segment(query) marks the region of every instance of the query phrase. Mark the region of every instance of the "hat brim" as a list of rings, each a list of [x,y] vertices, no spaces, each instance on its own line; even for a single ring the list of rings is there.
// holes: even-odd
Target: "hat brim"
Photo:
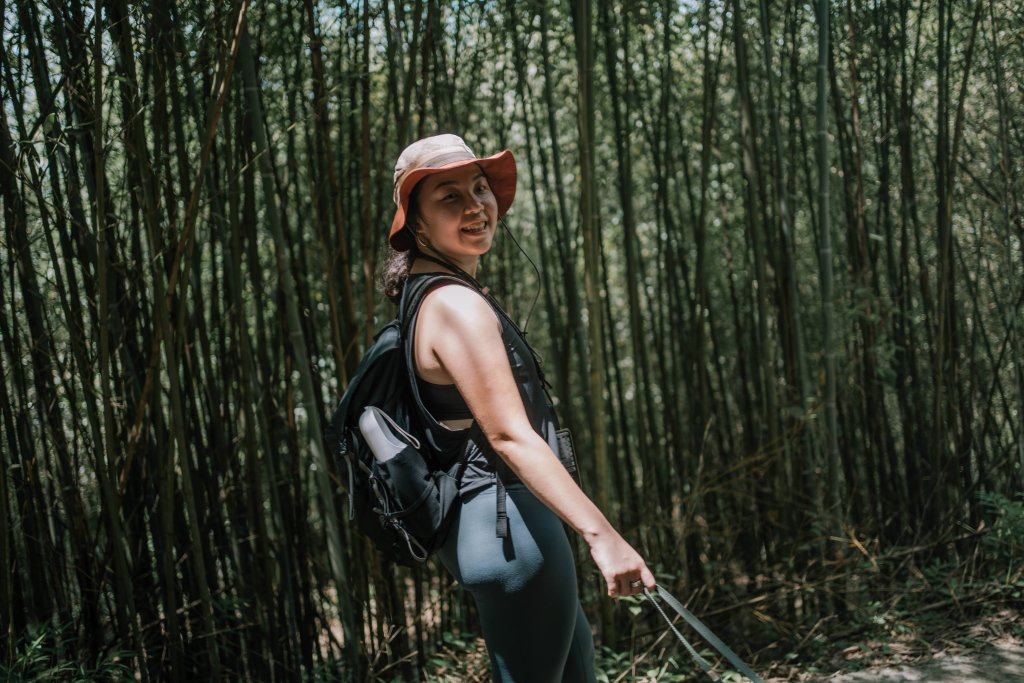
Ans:
[[[422,179],[433,174],[444,172],[474,164],[480,166],[487,177],[491,191],[495,195],[499,217],[504,216],[509,209],[514,199],[516,190],[517,172],[514,156],[509,149],[489,157],[462,160],[436,167],[423,167],[412,170],[403,180],[399,189],[398,203],[389,234],[389,242],[396,251],[407,251],[413,247],[413,236],[407,231],[403,230],[406,224],[408,203],[411,192]]]

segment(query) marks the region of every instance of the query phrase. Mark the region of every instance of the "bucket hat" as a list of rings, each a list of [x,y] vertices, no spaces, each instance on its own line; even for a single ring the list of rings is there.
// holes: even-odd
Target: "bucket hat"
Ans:
[[[394,175],[394,198],[396,209],[389,233],[389,242],[396,251],[406,251],[412,248],[414,239],[409,230],[405,231],[410,194],[420,180],[431,174],[447,171],[471,164],[477,164],[487,176],[489,186],[496,199],[499,218],[506,214],[515,196],[517,174],[515,161],[511,151],[505,150],[489,157],[479,158],[473,153],[461,137],[451,134],[442,134],[421,139],[407,146],[396,163]]]

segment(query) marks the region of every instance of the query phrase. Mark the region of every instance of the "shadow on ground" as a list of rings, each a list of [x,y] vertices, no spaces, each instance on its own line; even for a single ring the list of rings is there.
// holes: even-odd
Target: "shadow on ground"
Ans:
[[[805,680],[826,681],[833,683],[893,683],[916,682],[941,683],[1024,683],[1024,645],[1019,639],[1003,638],[977,651],[940,652],[927,660],[868,669],[854,673],[842,674]]]

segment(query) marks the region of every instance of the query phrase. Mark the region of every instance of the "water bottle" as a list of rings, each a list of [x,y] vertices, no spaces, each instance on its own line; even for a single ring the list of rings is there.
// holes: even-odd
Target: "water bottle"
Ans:
[[[360,417],[358,427],[377,461],[383,463],[393,458],[410,445],[419,448],[419,441],[400,427],[383,411],[373,406],[367,406]]]

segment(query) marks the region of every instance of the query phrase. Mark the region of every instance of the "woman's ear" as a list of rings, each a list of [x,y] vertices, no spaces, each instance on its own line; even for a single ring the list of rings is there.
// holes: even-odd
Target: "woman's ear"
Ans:
[[[413,235],[414,239],[420,248],[428,248],[430,244],[421,226],[413,226],[411,225],[407,227]]]

